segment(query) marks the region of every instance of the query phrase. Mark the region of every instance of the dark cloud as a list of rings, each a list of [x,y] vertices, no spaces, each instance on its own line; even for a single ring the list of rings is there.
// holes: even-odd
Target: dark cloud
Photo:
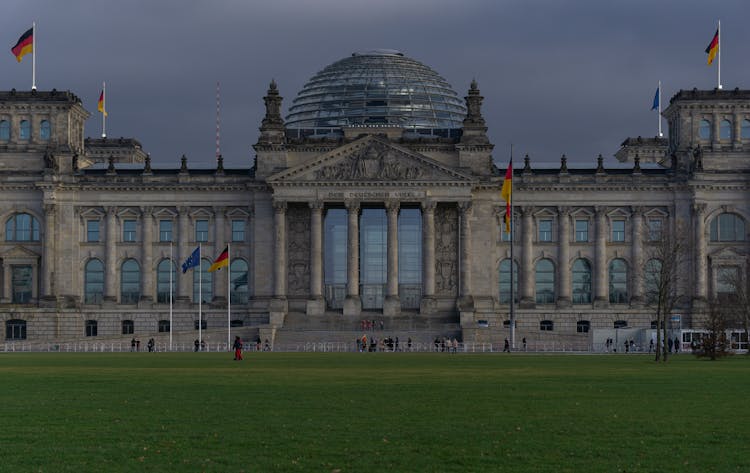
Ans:
[[[264,108],[262,99],[272,78],[278,82],[286,110],[307,79],[325,66],[356,51],[377,48],[395,48],[437,70],[463,97],[473,77],[478,80],[485,99],[484,110],[498,162],[506,162],[511,142],[518,157],[528,152],[534,162],[556,161],[564,152],[572,163],[593,164],[599,152],[610,162],[621,141],[628,136],[654,136],[657,126],[655,113],[649,110],[658,79],[662,81],[664,101],[679,89],[716,87],[716,66],[708,67],[703,50],[713,34],[718,17],[722,19],[722,79],[725,88],[748,87],[750,64],[743,57],[750,33],[743,25],[749,11],[745,0],[715,2],[647,1],[469,0],[462,2],[436,0],[400,1],[280,0],[272,2],[222,1],[104,1],[6,0],[0,22],[3,40],[9,49],[33,20],[38,22],[37,86],[41,89],[70,89],[80,96],[89,111],[95,112],[102,80],[108,81],[108,135],[137,137],[151,154],[156,167],[176,167],[183,152],[193,167],[210,167],[214,165],[216,81],[221,81],[222,98],[221,127],[222,150],[227,167],[250,166]],[[3,89],[30,89],[30,60],[18,65],[9,52],[0,65]],[[89,137],[101,134],[100,116],[93,112],[86,129]]]

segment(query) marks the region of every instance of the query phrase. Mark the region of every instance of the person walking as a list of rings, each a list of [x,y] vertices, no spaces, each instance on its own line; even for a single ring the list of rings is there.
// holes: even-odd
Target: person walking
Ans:
[[[243,360],[242,353],[242,341],[240,337],[236,335],[234,342],[233,347],[235,351],[234,360],[237,361]]]
[[[510,347],[509,340],[506,338],[504,341],[504,347],[503,352],[506,352],[510,353]]]

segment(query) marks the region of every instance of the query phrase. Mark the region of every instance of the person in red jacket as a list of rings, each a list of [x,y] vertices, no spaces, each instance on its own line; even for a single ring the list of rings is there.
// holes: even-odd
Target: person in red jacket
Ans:
[[[235,352],[234,360],[243,360],[242,353],[242,341],[239,336],[235,336],[235,340],[233,345]]]

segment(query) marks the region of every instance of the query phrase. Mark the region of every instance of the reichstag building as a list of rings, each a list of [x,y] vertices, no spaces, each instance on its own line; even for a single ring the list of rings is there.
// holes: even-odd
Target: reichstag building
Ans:
[[[514,172],[514,265],[503,219],[506,205],[499,194],[506,171],[493,164],[479,85],[472,81],[461,98],[435,70],[394,50],[378,50],[353,54],[324,68],[310,79],[282,115],[282,96],[275,83],[269,85],[253,163],[242,169],[225,169],[220,158],[215,169],[191,169],[186,157],[175,169],[154,169],[137,139],[84,138],[84,122],[91,116],[77,96],[64,90],[0,92],[0,221],[5,226],[0,247],[0,313],[7,343],[55,343],[156,338],[162,343],[169,332],[184,342],[202,336],[215,344],[226,340],[227,326],[249,340],[259,337],[281,347],[328,341],[351,342],[372,319],[388,335],[425,342],[444,335],[468,343],[502,343],[509,330],[512,277],[517,340],[583,349],[597,342],[594,335],[615,329],[650,330],[656,313],[646,298],[649,247],[666,232],[683,234],[687,249],[679,291],[683,294],[672,319],[680,329],[698,328],[706,302],[728,290],[725,275],[747,276],[750,155],[750,90],[680,90],[662,113],[668,124],[668,138],[626,138],[610,168],[600,159],[587,168],[574,167],[561,158],[559,168],[535,168],[533,161],[518,159]],[[199,244],[202,252],[201,268],[183,274],[180,266]],[[231,264],[218,273],[206,270],[228,244]]]

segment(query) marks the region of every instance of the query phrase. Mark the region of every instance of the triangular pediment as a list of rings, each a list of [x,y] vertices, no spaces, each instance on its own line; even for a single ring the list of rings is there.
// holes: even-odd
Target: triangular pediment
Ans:
[[[9,259],[19,260],[30,259],[39,259],[40,255],[22,246],[15,246],[1,255],[5,260]]]
[[[269,177],[267,182],[289,182],[302,183],[309,182],[344,183],[357,182],[429,182],[438,181],[470,184],[473,180],[470,174],[452,168],[425,156],[376,137],[367,136],[323,154],[308,162],[285,170]]]
[[[738,264],[745,261],[746,257],[738,252],[737,249],[730,247],[723,247],[709,254],[709,257],[715,262],[721,261],[722,262],[730,262],[736,264]]]

